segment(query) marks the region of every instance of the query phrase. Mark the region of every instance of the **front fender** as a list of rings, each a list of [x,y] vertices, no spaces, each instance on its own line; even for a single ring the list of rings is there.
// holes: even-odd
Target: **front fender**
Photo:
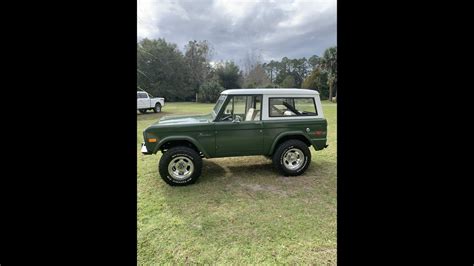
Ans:
[[[202,145],[197,141],[193,138],[188,136],[169,136],[171,137],[166,137],[160,140],[153,151],[153,154],[156,154],[160,149],[162,145],[169,141],[188,141],[190,142],[197,147],[199,151],[203,153],[206,158],[209,158],[209,155]]]

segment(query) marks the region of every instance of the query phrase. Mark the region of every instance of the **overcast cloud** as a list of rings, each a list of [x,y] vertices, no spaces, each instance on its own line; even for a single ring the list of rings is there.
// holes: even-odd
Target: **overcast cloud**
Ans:
[[[336,44],[336,0],[305,0],[285,1],[281,0],[271,1],[203,0],[138,0],[137,38],[164,38],[169,42],[176,43],[181,51],[189,40],[208,40],[212,45],[215,51],[212,61],[227,60],[233,60],[237,63],[241,63],[247,52],[258,51],[262,56],[264,61],[279,60],[285,56],[293,58],[309,57],[314,54],[321,55],[325,49]]]

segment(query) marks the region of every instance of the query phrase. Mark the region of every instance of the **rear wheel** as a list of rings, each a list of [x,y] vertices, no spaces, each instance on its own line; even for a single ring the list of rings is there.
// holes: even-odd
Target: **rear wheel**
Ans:
[[[274,165],[280,173],[286,176],[295,176],[303,174],[309,166],[311,159],[311,153],[307,145],[303,142],[299,140],[288,140],[279,145],[279,146],[273,155],[273,163]]]
[[[183,186],[195,183],[201,174],[202,166],[202,159],[196,151],[190,148],[182,146],[178,146],[170,149],[163,154],[160,160],[159,165],[159,172],[162,179],[168,184],[172,186]]]

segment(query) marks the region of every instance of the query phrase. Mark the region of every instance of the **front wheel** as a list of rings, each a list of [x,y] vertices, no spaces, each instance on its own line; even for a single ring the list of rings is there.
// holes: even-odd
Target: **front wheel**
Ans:
[[[153,110],[154,110],[155,113],[157,113],[161,112],[161,104],[160,103],[156,103],[156,104]]]
[[[273,156],[273,163],[274,165],[280,173],[286,176],[295,176],[303,174],[309,166],[311,159],[311,153],[307,145],[303,142],[299,140],[288,140],[279,145]]]
[[[148,111],[145,109],[139,109],[139,112],[142,114],[144,114]]]
[[[190,148],[182,146],[178,146],[170,149],[163,154],[160,160],[159,165],[159,172],[162,179],[168,184],[172,186],[183,186],[195,183],[201,174],[202,166],[202,159],[196,151]]]

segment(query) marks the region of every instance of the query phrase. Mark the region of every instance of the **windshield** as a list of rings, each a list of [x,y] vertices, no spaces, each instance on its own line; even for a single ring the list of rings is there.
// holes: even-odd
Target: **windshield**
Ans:
[[[223,104],[226,98],[226,95],[221,95],[218,99],[215,106],[213,110],[213,113],[214,117],[217,115]]]

